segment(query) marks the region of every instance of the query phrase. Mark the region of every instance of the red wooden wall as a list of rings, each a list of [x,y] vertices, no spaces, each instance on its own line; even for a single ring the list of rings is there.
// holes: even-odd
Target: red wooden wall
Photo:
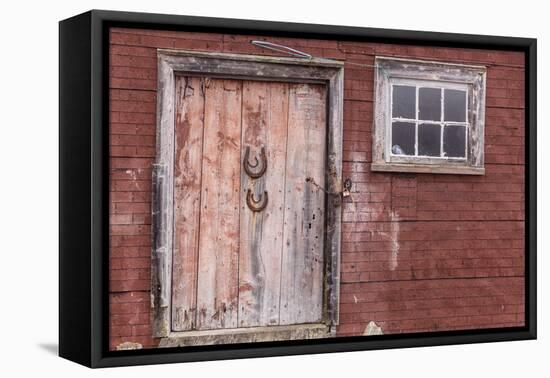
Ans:
[[[486,175],[482,176],[376,173],[370,172],[373,112],[373,69],[346,64],[345,71],[343,176],[353,179],[353,203],[346,203],[343,208],[340,323],[338,335],[361,335],[370,321],[374,321],[386,333],[392,333],[521,326],[524,322],[524,104],[524,53],[284,38],[266,38],[271,41],[302,50],[317,56],[373,65],[375,55],[393,56],[486,65],[488,69],[485,144]],[[153,347],[159,342],[151,337],[150,306],[151,208],[151,170],[155,154],[157,47],[270,55],[270,51],[251,46],[250,39],[265,39],[253,36],[151,31],[131,29],[112,29],[110,37],[110,304],[110,345],[113,349],[125,342],[139,343],[145,347]]]

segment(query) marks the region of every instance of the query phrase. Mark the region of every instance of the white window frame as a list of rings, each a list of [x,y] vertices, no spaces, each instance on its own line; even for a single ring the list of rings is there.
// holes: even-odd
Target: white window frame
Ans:
[[[479,66],[385,57],[375,57],[375,87],[373,156],[371,169],[375,171],[457,174],[484,175],[484,132],[486,67]],[[444,121],[444,104],[442,104],[442,112],[440,121],[418,121],[418,91],[419,87],[466,90],[467,94],[466,106],[467,110],[465,122],[452,122]],[[445,125],[461,125],[466,127],[466,157],[426,156],[418,156],[418,123],[432,123],[442,125],[442,132]],[[392,120],[415,123],[415,156],[392,154],[391,147]],[[393,85],[407,85],[416,87],[415,120],[394,118],[392,112],[392,95]],[[444,91],[441,96],[441,101],[444,102]],[[440,148],[443,149],[443,140]]]

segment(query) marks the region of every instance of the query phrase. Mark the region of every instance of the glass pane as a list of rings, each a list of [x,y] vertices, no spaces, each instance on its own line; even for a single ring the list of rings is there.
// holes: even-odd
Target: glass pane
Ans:
[[[460,122],[466,122],[466,91],[446,89],[445,91],[444,106],[444,111],[445,121]]]
[[[444,145],[443,145],[445,156],[450,157],[465,157],[466,128],[465,126],[445,126],[444,131]]]
[[[419,88],[419,120],[426,120],[441,121],[441,89],[437,88]]]
[[[441,126],[438,124],[420,124],[418,131],[418,155],[425,156],[440,156],[441,134]]]
[[[396,155],[415,155],[415,123],[399,122],[393,122],[392,127],[392,153]]]
[[[396,118],[400,117],[402,118],[415,119],[415,95],[415,87],[409,86],[393,85],[392,110],[392,117]]]

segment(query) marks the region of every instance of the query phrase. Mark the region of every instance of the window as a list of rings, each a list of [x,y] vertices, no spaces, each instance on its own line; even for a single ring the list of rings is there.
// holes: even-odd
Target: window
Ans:
[[[468,111],[467,100],[468,88],[464,85],[419,81],[407,81],[396,79],[391,82],[391,100],[392,126],[390,131],[391,137],[391,146],[390,153],[394,156],[413,156],[418,157],[466,160],[467,156],[466,142],[468,133],[468,126],[467,115]]]
[[[483,174],[483,141],[485,89],[485,68],[483,67],[377,57],[375,113],[372,169],[376,171],[392,171],[432,173]]]

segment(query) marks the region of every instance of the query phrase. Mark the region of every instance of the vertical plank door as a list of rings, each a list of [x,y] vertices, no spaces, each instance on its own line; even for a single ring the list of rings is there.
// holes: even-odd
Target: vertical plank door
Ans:
[[[325,188],[326,97],[326,90],[324,86],[315,84],[291,84],[289,95],[289,110],[286,177],[285,188],[284,237],[282,261],[280,324],[294,324],[320,322],[322,318],[323,268],[325,209],[325,194],[321,188]],[[306,182],[306,178],[312,178],[316,184]]]
[[[178,77],[176,81],[176,104],[174,186],[174,240],[172,296],[172,331],[181,331],[255,327],[321,322],[322,318],[325,209],[325,182],[326,90],[323,85],[231,80],[190,77]],[[246,148],[250,148],[249,161],[255,171],[262,165],[260,154],[265,149],[267,168],[261,177],[251,177],[243,170]],[[267,192],[269,197],[267,207],[258,213],[247,206],[246,197],[250,189],[257,200]]]
[[[240,184],[241,122],[242,81],[219,79],[211,80],[205,85],[204,132],[202,170],[200,227],[197,293],[197,330],[211,329],[232,328],[237,327],[238,305],[238,275]]]
[[[172,330],[177,331],[184,331],[194,329],[196,317],[196,289],[200,218],[200,203],[204,117],[204,92],[202,88],[205,79],[194,77],[177,77],[176,83],[175,155],[174,164],[174,229],[172,303]]]
[[[265,149],[267,161],[267,170],[260,178],[250,178],[245,171],[241,169],[241,217],[239,267],[239,327],[247,327],[273,325],[279,325],[279,314],[281,275],[281,258],[283,238],[284,196],[284,184],[285,180],[288,106],[288,84],[282,83],[251,81],[243,81],[243,88],[241,161],[244,162],[246,149],[250,149],[249,161],[258,171],[262,163],[260,158],[261,148]],[[268,192],[268,206],[260,212],[251,211],[246,203],[247,190],[252,191],[256,199]]]

